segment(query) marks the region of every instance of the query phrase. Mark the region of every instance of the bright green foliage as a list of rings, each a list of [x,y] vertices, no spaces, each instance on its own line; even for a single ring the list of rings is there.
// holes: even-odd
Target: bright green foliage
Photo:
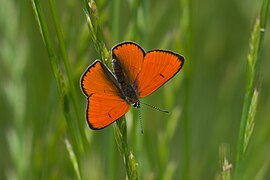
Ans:
[[[0,0],[0,80],[1,84],[0,95],[0,179],[127,179],[203,179],[233,179],[236,171],[239,179],[267,179],[270,175],[269,165],[270,113],[270,63],[269,58],[270,40],[268,10],[269,0],[243,2],[234,0],[210,1],[173,0],[169,1],[155,0],[144,1],[136,0],[115,0],[111,1],[99,0],[84,0],[80,1],[70,0],[51,0],[47,1],[35,0]],[[96,59],[100,59],[110,67],[110,48],[121,41],[136,41],[147,51],[155,48],[170,49],[185,56],[185,65],[178,74],[156,92],[140,101],[168,110],[169,114],[162,113],[142,105],[141,114],[143,134],[141,132],[137,109],[131,107],[127,115],[112,125],[100,131],[93,131],[88,128],[85,118],[86,98],[80,90],[80,78],[85,69]]]

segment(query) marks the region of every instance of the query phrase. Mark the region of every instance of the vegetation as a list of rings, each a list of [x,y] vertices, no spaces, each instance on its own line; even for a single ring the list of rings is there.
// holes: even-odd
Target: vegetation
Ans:
[[[270,175],[270,141],[270,90],[269,57],[270,40],[268,12],[269,0],[242,2],[233,0],[223,1],[200,1],[180,0],[162,1],[116,0],[112,1],[96,0],[69,1],[12,0],[8,1],[0,0],[0,77],[1,81],[0,98],[1,103],[0,144],[1,159],[0,164],[0,179],[126,179],[201,179],[267,179]],[[159,112],[142,105],[141,112],[144,134],[141,134],[138,118],[138,110],[134,108],[112,125],[100,131],[89,130],[85,118],[86,98],[80,90],[80,78],[85,69],[96,59],[100,59],[110,67],[110,48],[121,41],[134,41],[140,44],[146,51],[157,48],[173,50],[185,56],[186,61],[182,70],[176,76],[157,91],[142,101],[164,109],[169,109],[169,114]]]

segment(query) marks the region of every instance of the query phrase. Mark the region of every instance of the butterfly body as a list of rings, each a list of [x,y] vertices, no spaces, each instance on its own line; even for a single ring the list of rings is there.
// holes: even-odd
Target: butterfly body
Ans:
[[[135,84],[130,84],[130,80],[128,78],[126,71],[122,66],[119,61],[118,61],[115,59],[112,60],[112,65],[113,71],[118,82],[123,96],[127,103],[128,103],[131,105],[139,104],[138,93],[137,95],[136,86]],[[133,106],[136,107],[138,106]]]
[[[96,60],[92,65],[90,65],[82,76],[81,81],[81,89],[88,98],[88,100],[86,116],[88,124],[91,129],[101,129],[107,126],[125,114],[130,109],[130,105],[137,108],[140,108],[140,103],[139,99],[149,95],[156,90],[176,74],[182,67],[184,63],[184,57],[176,53],[166,50],[151,50],[146,53],[140,46],[132,42],[124,42],[117,45],[112,48],[112,73],[100,60]]]

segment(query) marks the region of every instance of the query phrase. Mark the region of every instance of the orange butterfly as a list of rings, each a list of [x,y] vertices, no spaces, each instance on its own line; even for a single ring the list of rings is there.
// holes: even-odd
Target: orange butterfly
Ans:
[[[151,50],[146,53],[139,45],[133,42],[123,42],[118,44],[112,48],[112,65],[113,73],[99,60],[97,60],[91,65],[87,69],[81,77],[81,86],[82,90],[87,97],[88,101],[86,112],[86,116],[88,124],[91,129],[101,129],[109,125],[129,111],[131,105],[137,108],[140,108],[140,102],[139,98],[142,98],[152,93],[175,75],[182,67],[184,63],[184,57],[171,51],[165,50]]]

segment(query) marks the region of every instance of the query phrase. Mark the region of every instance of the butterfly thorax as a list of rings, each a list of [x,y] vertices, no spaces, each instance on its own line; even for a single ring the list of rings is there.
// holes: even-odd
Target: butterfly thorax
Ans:
[[[139,101],[137,93],[135,89],[137,89],[130,83],[130,79],[129,79],[125,70],[119,62],[115,59],[113,59],[112,62],[112,66],[114,74],[115,75],[120,87],[121,91],[122,91],[123,99],[135,107],[139,107]]]

